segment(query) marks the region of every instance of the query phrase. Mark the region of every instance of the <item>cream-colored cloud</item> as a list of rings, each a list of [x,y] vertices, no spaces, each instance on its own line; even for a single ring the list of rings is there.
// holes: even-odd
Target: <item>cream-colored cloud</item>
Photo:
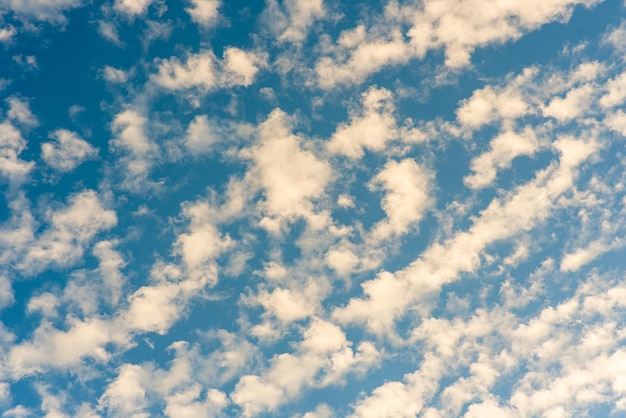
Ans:
[[[368,148],[374,151],[379,151],[383,149],[387,141],[395,138],[396,121],[392,113],[394,109],[391,92],[385,89],[372,88],[362,95],[363,105],[362,114],[353,113],[349,124],[340,124],[327,144],[329,152],[356,158],[363,156],[363,148]]]
[[[115,0],[114,7],[115,10],[128,16],[133,17],[144,14],[147,10],[154,0]]]
[[[73,170],[84,161],[95,158],[99,151],[75,133],[64,129],[58,129],[50,134],[50,138],[54,139],[54,142],[46,142],[41,145],[41,155],[43,160],[52,168],[60,172],[68,172]]]
[[[211,27],[215,25],[219,16],[219,9],[221,5],[221,0],[190,0],[191,6],[184,9],[191,17],[194,22],[203,27]]]
[[[256,53],[245,51],[234,47],[230,47],[224,50],[222,83],[228,86],[248,86],[253,83],[259,70],[267,65],[265,56]]]
[[[20,159],[19,156],[26,148],[26,142],[19,130],[9,122],[5,121],[0,123],[0,173],[12,182],[20,183],[25,180],[26,176],[30,173],[34,166],[34,162],[25,161]]]
[[[216,280],[214,261],[216,257],[231,247],[234,243],[229,236],[222,236],[212,219],[214,212],[206,203],[202,202],[188,206],[183,209],[183,215],[190,220],[188,231],[179,235],[174,246],[176,254],[181,256],[186,269],[186,274],[195,279],[212,283]]]
[[[323,19],[326,15],[326,10],[323,0],[290,0],[284,1],[279,4],[276,0],[271,0],[266,3],[266,8],[264,15],[266,24],[272,32],[276,34],[279,42],[289,42],[299,44],[305,40],[311,27],[316,20]]]
[[[352,343],[347,340],[343,331],[334,324],[314,317],[304,333],[302,341],[298,343],[295,354],[285,353],[274,356],[268,369],[261,375],[246,375],[240,379],[231,395],[231,399],[242,408],[244,416],[253,416],[263,412],[272,412],[280,405],[299,395],[305,387],[324,387],[340,383],[347,373],[364,373],[370,367],[379,361],[380,355],[372,343],[362,343],[355,349],[351,348]]]
[[[417,4],[400,5],[391,2],[369,28],[361,25],[342,33],[336,43],[328,48],[327,54],[319,59],[315,68],[319,84],[327,89],[339,84],[361,83],[370,75],[379,71],[386,66],[404,64],[415,58],[422,59],[429,50],[443,49],[445,56],[445,65],[451,68],[459,68],[469,65],[472,52],[477,48],[517,39],[547,23],[557,20],[567,20],[577,5],[594,6],[599,0],[552,0],[548,1],[534,0],[525,3],[473,0],[461,2],[457,0],[430,0]],[[482,9],[485,13],[475,13]]]
[[[122,174],[123,178],[122,187],[130,191],[137,192],[145,191],[149,186],[148,176],[152,167],[155,158],[158,153],[158,147],[147,137],[146,132],[147,118],[134,109],[125,109],[117,114],[112,122],[111,127],[114,137],[109,143],[114,150],[121,150],[127,153],[120,158],[119,163],[122,168]]]
[[[517,188],[501,199],[494,199],[475,221],[467,231],[460,231],[443,243],[432,244],[424,253],[406,268],[394,273],[382,272],[374,279],[361,283],[365,297],[353,297],[346,306],[334,309],[333,317],[339,321],[363,323],[369,331],[378,334],[393,334],[395,320],[406,314],[407,307],[418,305],[425,313],[429,311],[429,302],[444,284],[457,280],[461,272],[473,272],[481,263],[481,255],[487,245],[513,237],[520,232],[528,230],[546,218],[560,196],[572,187],[576,173],[576,166],[590,156],[597,148],[596,143],[566,137],[554,142],[554,149],[560,153],[560,165],[554,164],[537,174],[534,180]]]
[[[564,254],[560,266],[560,270],[565,272],[572,271],[574,272],[579,270],[583,266],[591,262],[598,257],[607,252],[615,248],[620,248],[624,245],[621,242],[617,241],[611,244],[607,244],[603,238],[592,242],[584,248],[579,248],[571,252]]]
[[[17,32],[15,28],[11,25],[7,25],[7,26],[0,28],[0,42],[4,43],[8,43],[12,41],[13,37],[15,36]]]
[[[219,61],[212,51],[207,50],[194,54],[188,54],[183,62],[174,57],[157,61],[158,67],[157,73],[152,75],[152,81],[163,88],[175,91],[195,88],[201,92],[205,93],[221,88],[239,86],[248,86],[253,83],[259,70],[267,65],[266,58],[263,54],[247,51],[234,47],[227,47],[224,52],[224,59]]]
[[[254,161],[253,174],[265,191],[265,199],[264,206],[270,215],[290,219],[302,216],[310,218],[313,213],[313,207],[312,200],[323,196],[326,186],[332,178],[332,170],[329,163],[319,158],[312,152],[303,148],[302,139],[290,132],[292,122],[285,113],[279,110],[274,110],[267,119],[259,128],[259,145],[249,151],[249,157]]]
[[[539,144],[532,129],[528,127],[519,133],[509,131],[500,134],[491,140],[490,145],[490,149],[472,160],[469,166],[474,173],[464,177],[464,183],[473,189],[479,189],[488,186],[494,182],[499,170],[509,167],[512,161],[519,156],[528,155],[532,155],[539,149]]]
[[[116,84],[119,83],[125,83],[129,80],[130,76],[130,71],[125,71],[108,65],[103,68],[102,73],[103,77],[107,82]]]
[[[559,97],[553,98],[547,106],[543,107],[542,111],[544,116],[552,117],[556,119],[560,122],[566,122],[578,117],[585,113],[588,108],[588,104],[594,92],[594,88],[588,84],[571,90],[562,98]]]
[[[72,9],[80,7],[84,5],[83,0],[2,0],[0,3],[0,11],[10,11],[21,17],[25,17],[33,20],[46,21],[56,24],[65,24],[67,20],[63,13]]]
[[[145,410],[148,405],[148,401],[146,398],[146,392],[144,388],[147,385],[150,378],[149,374],[139,366],[129,364],[125,364],[120,368],[119,373],[115,380],[109,384],[99,401],[101,405],[107,407],[108,410],[122,416],[129,416],[135,418],[146,418],[150,416]]]
[[[432,174],[426,169],[418,165],[411,158],[400,161],[390,161],[384,167],[371,181],[371,188],[375,190],[380,189],[385,192],[381,205],[386,214],[386,218],[375,225],[371,233],[374,240],[378,241],[405,234],[411,226],[419,223],[432,201],[430,194],[432,186]]]
[[[70,266],[81,258],[85,248],[96,234],[110,229],[117,224],[117,214],[112,210],[106,209],[98,194],[92,190],[86,190],[69,197],[67,206],[54,211],[48,211],[47,218],[49,226],[30,244],[26,253],[18,266],[21,271],[32,274],[40,272],[51,265],[62,266]]]
[[[523,95],[520,87],[530,80],[537,73],[536,69],[528,68],[503,88],[496,88],[489,86],[474,91],[471,97],[461,102],[461,106],[457,110],[457,118],[463,128],[470,129],[477,129],[487,124],[502,120],[514,120],[530,112],[529,104]]]

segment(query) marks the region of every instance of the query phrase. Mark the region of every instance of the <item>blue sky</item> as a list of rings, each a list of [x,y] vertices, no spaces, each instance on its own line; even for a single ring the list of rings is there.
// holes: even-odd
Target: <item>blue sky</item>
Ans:
[[[331,0],[268,0],[264,1],[164,0],[0,0],[0,417],[297,417],[301,418],[456,417],[598,417],[626,415],[626,187],[624,151],[626,136],[626,23],[623,3],[615,0],[450,0],[342,2]]]

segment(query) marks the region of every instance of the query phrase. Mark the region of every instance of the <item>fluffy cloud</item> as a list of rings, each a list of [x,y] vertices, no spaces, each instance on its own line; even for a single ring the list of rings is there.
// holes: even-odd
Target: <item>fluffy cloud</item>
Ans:
[[[158,152],[158,148],[147,136],[145,131],[146,129],[147,119],[137,111],[132,109],[126,109],[116,115],[111,125],[112,131],[115,136],[110,142],[111,148],[122,150],[127,153],[118,161],[123,169],[123,187],[134,192],[144,191],[149,184],[148,178],[154,159]]]
[[[315,386],[322,387],[340,382],[347,373],[364,372],[379,360],[379,353],[372,343],[361,343],[354,351],[341,329],[332,323],[315,318],[304,332],[303,339],[298,345],[298,351],[295,355],[287,353],[278,355],[273,358],[270,367],[262,376],[246,375],[239,380],[231,397],[234,402],[242,407],[244,416],[254,416],[265,411],[274,411],[279,405],[296,396],[307,386]]]
[[[144,14],[147,10],[150,5],[152,4],[153,0],[115,0],[114,7],[115,10],[128,16],[131,17]]]
[[[533,155],[537,150],[539,146],[538,142],[532,129],[527,128],[519,134],[512,132],[504,132],[492,139],[489,150],[472,160],[470,166],[473,172],[472,174],[464,178],[464,182],[471,188],[476,189],[488,186],[496,179],[498,170],[509,167],[512,161],[516,158],[523,155]]]
[[[453,68],[469,65],[471,54],[476,48],[517,39],[526,33],[555,20],[567,20],[576,6],[581,4],[590,7],[597,4],[598,0],[554,0],[547,2],[536,1],[522,4],[501,4],[494,0],[486,3],[479,0],[465,1],[448,0],[444,1],[427,1],[419,5],[390,3],[378,21],[370,28],[363,25],[342,32],[334,46],[330,49],[331,55],[322,57],[315,66],[319,84],[324,88],[331,88],[337,84],[360,83],[370,75],[387,66],[403,64],[414,58],[423,58],[430,49],[444,49],[446,66]],[[489,10],[489,13],[475,14],[477,9]]]
[[[407,306],[421,303],[425,313],[429,311],[429,299],[440,290],[443,285],[457,280],[460,273],[474,271],[481,264],[480,256],[488,244],[509,238],[520,232],[530,229],[537,223],[546,218],[560,196],[572,187],[577,165],[590,156],[598,147],[595,143],[563,137],[553,145],[560,154],[560,165],[552,165],[538,174],[534,180],[518,188],[502,199],[494,199],[474,222],[468,231],[461,231],[441,244],[433,244],[422,255],[406,268],[393,274],[388,272],[379,273],[378,278],[361,283],[365,298],[354,297],[345,307],[335,309],[334,316],[339,321],[364,323],[370,331],[377,334],[392,333],[395,321],[406,313]]]
[[[378,152],[383,151],[390,140],[400,139],[408,143],[426,140],[426,135],[417,129],[410,127],[399,127],[393,114],[395,109],[393,104],[392,95],[389,90],[372,87],[362,95],[362,110],[351,112],[350,123],[340,124],[327,143],[327,148],[330,153],[342,155],[352,158],[361,158],[364,154],[364,149]]]
[[[97,149],[81,138],[76,133],[63,129],[58,129],[50,134],[50,137],[56,141],[42,144],[41,148],[42,158],[46,163],[54,169],[60,172],[68,172],[73,170],[85,160],[92,159],[96,157],[98,153]]]
[[[303,149],[301,139],[290,132],[291,124],[288,116],[280,110],[274,110],[263,124],[259,127],[259,145],[250,151],[250,157],[254,162],[254,173],[260,184],[266,191],[265,205],[270,215],[289,218],[296,216],[306,216],[312,214],[313,208],[311,200],[322,196],[326,186],[332,177],[332,170],[328,162],[320,159],[310,151]]]
[[[20,16],[37,20],[60,24],[65,23],[66,19],[63,13],[74,8],[80,7],[84,4],[82,0],[0,0],[0,13],[4,14],[8,12],[13,12]]]
[[[20,270],[30,273],[39,272],[51,265],[62,266],[70,266],[82,257],[85,248],[96,234],[109,229],[116,225],[117,217],[115,212],[105,208],[98,194],[91,190],[86,190],[69,197],[67,205],[56,210],[50,210],[46,215],[48,226],[34,241],[30,243],[29,248],[18,266]]]
[[[185,62],[181,62],[178,58],[165,59],[158,62],[158,72],[152,78],[157,85],[170,90],[184,90],[195,88],[204,93],[220,88],[238,86],[247,86],[251,84],[259,70],[266,65],[264,56],[233,47],[225,48],[223,60],[218,60],[213,53],[209,50],[187,56]]]
[[[279,42],[289,42],[298,44],[303,42],[307,37],[309,29],[316,20],[323,19],[326,15],[326,10],[323,0],[314,0],[310,1],[300,0],[288,0],[279,4],[276,0],[272,0],[267,3],[265,14],[265,20],[271,31],[277,34],[277,38]]]
[[[191,6],[184,9],[198,25],[205,27],[210,27],[216,24],[219,14],[219,8],[221,5],[221,0],[190,0]]]
[[[386,239],[390,237],[404,234],[412,224],[419,223],[431,202],[430,196],[431,182],[432,175],[425,169],[419,166],[411,159],[406,159],[399,162],[391,161],[386,164],[383,170],[372,179],[371,186],[374,190],[380,188],[386,192],[382,200],[382,207],[388,217],[374,226],[372,237],[376,240]]]

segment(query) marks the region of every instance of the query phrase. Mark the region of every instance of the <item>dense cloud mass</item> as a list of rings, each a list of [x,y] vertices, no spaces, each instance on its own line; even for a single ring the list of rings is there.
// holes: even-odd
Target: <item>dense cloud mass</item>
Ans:
[[[191,417],[406,418],[626,416],[626,109],[626,6],[618,0],[385,0],[354,2],[331,0],[267,0],[263,2],[207,0],[0,0],[0,417]]]

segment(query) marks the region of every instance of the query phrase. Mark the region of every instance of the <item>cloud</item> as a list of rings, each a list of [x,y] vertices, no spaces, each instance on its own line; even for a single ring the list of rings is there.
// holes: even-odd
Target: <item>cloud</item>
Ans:
[[[564,255],[559,270],[567,272],[571,271],[574,272],[579,270],[583,266],[591,262],[596,258],[616,247],[621,247],[619,241],[615,242],[613,245],[607,244],[602,239],[591,243],[586,247],[577,249]]]
[[[527,126],[520,134],[513,132],[503,132],[491,140],[490,145],[490,149],[472,160],[470,164],[473,174],[464,177],[464,183],[473,189],[477,189],[489,186],[495,181],[498,170],[510,167],[512,161],[516,158],[524,155],[531,156],[538,150],[539,146],[538,142],[532,129]]]
[[[41,157],[46,163],[54,169],[60,172],[68,172],[73,170],[84,161],[95,158],[99,151],[75,133],[64,129],[58,129],[50,134],[50,137],[56,141],[41,144]]]
[[[395,120],[392,114],[393,106],[391,92],[385,89],[372,88],[367,92],[363,94],[363,115],[352,115],[352,123],[340,125],[334,133],[327,145],[328,150],[332,153],[338,153],[355,158],[363,156],[363,148],[367,147],[374,150],[380,150],[384,148],[386,142],[394,138]]]
[[[401,5],[390,3],[369,28],[362,24],[342,32],[334,45],[330,45],[326,54],[317,61],[315,67],[318,83],[322,88],[329,89],[339,84],[361,83],[369,76],[388,66],[404,64],[415,58],[422,59],[429,50],[444,49],[445,65],[454,69],[469,65],[472,52],[477,48],[515,40],[547,23],[555,21],[567,21],[576,5],[591,7],[597,4],[598,0],[553,0],[546,2],[536,0],[522,4],[512,3],[503,5],[494,0],[487,1],[473,0],[460,3],[455,0],[440,1],[426,1],[417,5]],[[478,8],[491,11],[483,14],[475,14]],[[404,30],[406,24],[410,29]]]
[[[332,316],[342,323],[363,323],[371,333],[393,335],[393,326],[396,320],[405,315],[409,305],[423,309],[425,315],[429,310],[429,301],[444,284],[456,281],[462,272],[473,272],[481,263],[480,257],[487,245],[510,238],[523,231],[528,230],[547,217],[559,197],[572,187],[576,171],[576,166],[590,156],[597,148],[597,144],[567,137],[554,142],[554,149],[560,153],[560,165],[553,164],[538,174],[533,181],[519,187],[501,199],[494,199],[466,231],[460,231],[442,244],[434,243],[406,268],[395,273],[381,272],[377,278],[361,283],[365,297],[353,297],[345,307],[337,307]]]
[[[590,102],[594,90],[591,85],[583,85],[583,86],[570,90],[563,99],[558,97],[551,100],[549,104],[542,109],[544,116],[554,117],[560,122],[566,122],[580,116],[586,111],[588,103]]]
[[[227,47],[224,52],[224,60],[218,60],[212,51],[207,50],[196,54],[189,54],[183,63],[175,57],[158,61],[158,72],[151,77],[154,83],[166,89],[174,91],[180,90],[197,89],[203,94],[223,87],[248,86],[253,82],[259,70],[266,66],[266,58],[262,55],[232,47]]]
[[[290,0],[284,1],[280,4],[274,0],[272,0],[266,3],[266,8],[264,12],[266,25],[276,34],[278,42],[289,42],[297,44],[304,42],[313,23],[317,20],[325,18],[327,13],[323,0]]]
[[[232,400],[242,408],[244,417],[254,416],[260,413],[275,411],[278,406],[299,394],[306,386],[322,387],[337,384],[349,373],[363,373],[370,367],[379,361],[379,354],[373,344],[365,342],[360,344],[354,351],[341,329],[332,323],[317,318],[313,318],[309,326],[304,332],[295,354],[286,353],[277,355],[272,359],[270,368],[262,375],[246,375],[239,380],[231,396]]]
[[[74,8],[83,7],[83,0],[0,0],[0,13],[13,12],[19,16],[36,20],[49,22],[55,24],[66,24],[66,19],[63,13]]]
[[[12,182],[23,182],[34,166],[34,162],[29,162],[19,159],[19,155],[26,147],[26,142],[17,128],[7,121],[0,123],[0,173]]]
[[[194,22],[203,27],[213,27],[217,22],[219,15],[219,9],[221,5],[221,0],[189,0],[192,6],[184,9],[191,17]]]
[[[409,227],[418,223],[423,217],[426,210],[432,202],[430,195],[432,175],[425,168],[418,166],[413,159],[406,159],[401,161],[390,161],[385,166],[371,181],[370,186],[373,190],[381,189],[385,191],[381,205],[387,216],[386,218],[375,225],[372,232],[372,237],[377,241],[404,234],[408,231]]]
[[[32,274],[40,272],[51,265],[62,267],[70,266],[81,258],[85,248],[96,234],[110,229],[117,224],[117,217],[115,212],[105,208],[97,193],[92,190],[84,190],[69,197],[67,205],[56,210],[49,210],[46,215],[48,226],[29,246],[28,250],[17,267],[27,273]]]
[[[252,171],[254,176],[265,191],[265,199],[264,206],[270,216],[291,219],[302,216],[312,219],[313,210],[312,199],[320,198],[324,194],[325,188],[332,176],[332,170],[329,163],[320,159],[312,152],[302,148],[302,139],[291,132],[291,120],[282,110],[274,110],[264,122],[259,127],[259,144],[248,153],[254,164]]]
[[[115,10],[132,18],[139,15],[145,14],[148,8],[153,2],[153,0],[115,0],[114,7]]]
[[[4,43],[8,43],[12,41],[13,37],[15,36],[17,32],[15,28],[11,25],[9,25],[2,28],[0,28],[0,42]]]
[[[460,106],[457,110],[457,118],[463,128],[474,130],[496,121],[516,119],[526,114],[531,112],[528,102],[523,96],[520,87],[532,79],[538,71],[536,69],[530,68],[525,70],[504,87],[495,89],[491,86],[487,86],[481,89],[475,90],[469,99],[461,101]]]
[[[120,40],[119,36],[119,32],[117,27],[115,23],[103,20],[99,20],[98,23],[98,33],[106,40],[120,47],[124,45],[122,41]]]
[[[118,69],[107,65],[104,68],[102,72],[104,78],[107,82],[116,84],[117,83],[125,83],[129,80],[130,72]]]
[[[135,418],[146,418],[150,416],[144,409],[148,406],[145,390],[141,387],[145,387],[151,377],[140,366],[125,364],[120,368],[119,373],[115,380],[109,385],[99,401],[102,406],[106,406],[109,410],[123,416],[131,416]]]
[[[147,179],[158,151],[157,145],[150,141],[145,132],[147,122],[147,118],[134,109],[127,109],[118,113],[110,126],[115,137],[109,141],[110,146],[115,150],[122,150],[127,153],[120,158],[119,163],[123,169],[122,175],[124,179],[121,187],[134,192],[144,191],[151,186]]]

